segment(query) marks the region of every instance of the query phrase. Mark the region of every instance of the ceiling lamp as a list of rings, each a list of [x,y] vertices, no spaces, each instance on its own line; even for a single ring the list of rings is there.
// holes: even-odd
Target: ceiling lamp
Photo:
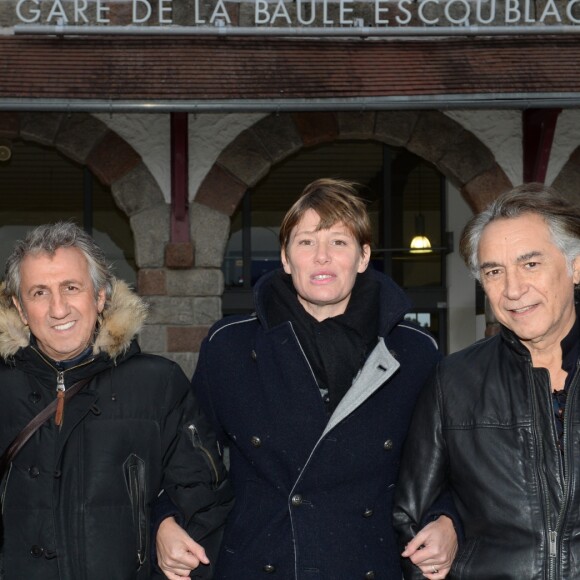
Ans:
[[[5,162],[9,161],[12,155],[12,150],[9,142],[7,141],[0,141],[0,162]]]
[[[432,252],[431,246],[431,242],[425,234],[425,224],[424,217],[420,212],[415,218],[415,235],[410,243],[410,253],[428,253]]]

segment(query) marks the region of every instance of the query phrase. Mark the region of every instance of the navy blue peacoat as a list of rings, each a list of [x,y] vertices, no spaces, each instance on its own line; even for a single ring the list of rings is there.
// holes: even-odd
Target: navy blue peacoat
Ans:
[[[427,333],[403,319],[410,306],[402,290],[386,275],[372,271],[381,284],[380,304],[375,305],[381,325],[377,345],[340,404],[329,419],[311,368],[290,322],[269,328],[264,315],[264,296],[269,292],[270,274],[261,279],[255,287],[255,315],[225,318],[213,327],[203,344],[193,382],[194,391],[220,437],[230,448],[230,473],[236,496],[236,503],[227,523],[215,576],[217,580],[254,580],[271,576],[279,580],[400,580],[401,574],[399,551],[392,525],[392,502],[401,451],[417,396],[439,357],[435,342]]]

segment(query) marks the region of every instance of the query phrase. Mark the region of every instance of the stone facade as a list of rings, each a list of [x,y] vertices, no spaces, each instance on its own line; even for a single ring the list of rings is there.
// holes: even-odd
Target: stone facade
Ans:
[[[89,166],[94,175],[110,188],[116,202],[129,218],[134,238],[136,261],[138,267],[137,290],[151,306],[148,322],[141,336],[142,349],[170,357],[179,362],[188,374],[192,374],[201,341],[212,324],[221,317],[221,297],[225,288],[221,266],[229,235],[230,219],[248,188],[257,183],[279,162],[300,149],[339,139],[370,139],[407,148],[433,163],[459,187],[475,209],[510,184],[488,149],[456,122],[439,112],[400,112],[344,113],[322,112],[269,115],[241,133],[221,152],[189,206],[190,237],[185,254],[170,243],[170,211],[157,184],[138,154],[128,143],[93,116],[85,114],[0,113],[0,136],[34,142],[54,147],[75,161]],[[183,255],[187,259],[192,252],[191,263],[184,262]]]
[[[471,132],[442,112],[434,111],[385,111],[381,112],[336,112],[277,114],[268,115],[242,132],[221,151],[189,205],[190,241],[186,243],[192,255],[190,264],[184,264],[175,247],[170,260],[167,251],[170,240],[170,210],[155,179],[131,145],[93,116],[85,114],[0,113],[0,137],[34,142],[55,148],[76,161],[87,164],[103,183],[109,185],[116,203],[129,218],[134,238],[138,270],[137,289],[150,305],[150,316],[141,336],[142,349],[169,357],[181,364],[188,375],[192,374],[201,342],[212,324],[222,316],[221,305],[224,283],[221,267],[229,235],[230,219],[248,188],[255,184],[281,161],[301,149],[340,139],[372,140],[408,149],[435,165],[460,191],[472,210],[478,210],[512,184],[490,150]],[[555,183],[570,190],[580,191],[580,155],[576,149]]]

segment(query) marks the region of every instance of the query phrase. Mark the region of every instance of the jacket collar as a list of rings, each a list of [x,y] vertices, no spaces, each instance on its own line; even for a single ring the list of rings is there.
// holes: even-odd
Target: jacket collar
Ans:
[[[404,316],[410,309],[411,305],[409,300],[404,292],[391,278],[384,274],[373,269],[369,265],[368,275],[374,278],[380,284],[379,317],[379,335],[384,337],[388,335],[393,328],[401,321]],[[273,271],[261,277],[254,287],[254,305],[256,309],[256,315],[263,327],[268,328],[266,313],[266,299],[271,290],[273,276],[276,275],[277,271]]]
[[[125,353],[129,349],[132,340],[140,331],[146,318],[147,306],[140,297],[130,290],[129,286],[122,280],[114,279],[111,298],[107,303],[100,318],[98,330],[93,346],[93,354],[97,355],[101,353],[114,360]],[[31,341],[29,328],[23,324],[16,309],[10,300],[6,298],[0,287],[0,357],[7,361],[13,357],[20,350],[28,347]]]
[[[564,359],[577,352],[578,347],[577,343],[580,337],[580,303],[577,303],[575,308],[576,312],[576,319],[575,323],[567,336],[561,341],[561,345]],[[502,324],[500,324],[500,335],[502,340],[516,353],[527,358],[531,358],[531,353],[514,332]]]

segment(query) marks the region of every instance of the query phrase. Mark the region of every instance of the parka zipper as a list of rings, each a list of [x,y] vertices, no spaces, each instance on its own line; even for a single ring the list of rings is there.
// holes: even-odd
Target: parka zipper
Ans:
[[[64,371],[59,371],[57,374],[57,385],[56,389],[57,401],[57,406],[55,414],[55,425],[60,427],[62,423],[64,408],[65,387],[64,380]]]
[[[93,362],[96,359],[93,357],[77,365],[64,370],[58,370],[46,359],[40,351],[33,347],[32,350],[37,353],[40,358],[52,369],[56,372],[57,378],[56,392],[57,404],[57,408],[55,414],[55,424],[60,428],[62,424],[64,413],[64,407],[66,388],[64,380],[64,373],[77,369],[87,365]]]
[[[208,449],[204,446],[198,431],[195,424],[191,423],[186,427],[189,431],[193,447],[200,450],[206,457],[214,474],[215,484],[216,488],[220,482],[219,473],[215,462],[211,454]]]

